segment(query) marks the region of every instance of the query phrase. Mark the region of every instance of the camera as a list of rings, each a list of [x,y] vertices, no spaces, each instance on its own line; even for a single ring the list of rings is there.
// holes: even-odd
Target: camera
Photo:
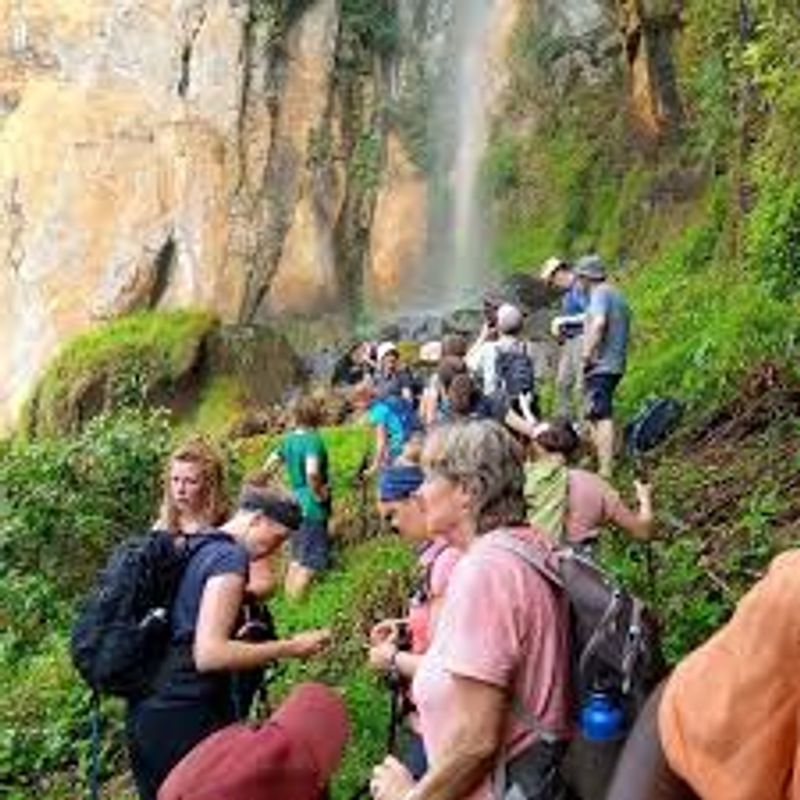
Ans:
[[[406,652],[410,651],[412,647],[412,638],[410,629],[408,623],[402,620],[397,623],[395,644],[398,650]]]

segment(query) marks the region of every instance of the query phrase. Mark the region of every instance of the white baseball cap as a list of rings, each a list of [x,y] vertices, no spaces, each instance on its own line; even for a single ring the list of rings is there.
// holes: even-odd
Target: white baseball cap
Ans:
[[[398,354],[398,350],[395,344],[390,341],[384,341],[379,344],[377,350],[377,359],[379,364],[382,361],[384,357],[390,353]]]
[[[498,329],[503,333],[513,333],[517,331],[521,328],[523,321],[523,317],[522,313],[518,307],[512,304],[504,303],[499,308],[497,312],[497,321]]]

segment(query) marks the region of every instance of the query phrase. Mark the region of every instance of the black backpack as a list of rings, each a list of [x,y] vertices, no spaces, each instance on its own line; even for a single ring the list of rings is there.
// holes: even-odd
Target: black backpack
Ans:
[[[623,707],[628,724],[632,723],[649,695],[667,672],[661,649],[659,627],[655,618],[642,602],[619,585],[595,563],[568,548],[558,549],[549,554],[532,544],[527,544],[511,534],[504,534],[496,540],[499,545],[514,553],[563,591],[569,600],[571,621],[572,680],[575,697],[579,700],[595,689],[614,694]]]
[[[625,448],[629,456],[634,458],[654,448],[673,432],[681,420],[684,410],[684,405],[672,397],[650,399],[645,405],[625,427],[624,436]]]
[[[535,388],[535,374],[533,361],[524,342],[516,342],[506,348],[498,347],[496,351],[495,364],[496,384],[498,392],[508,398],[515,398],[527,393],[533,393]]]
[[[91,593],[81,607],[71,633],[71,654],[74,665],[87,684],[97,693],[132,699],[150,694],[168,650],[170,638],[170,609],[182,575],[190,558],[211,541],[232,540],[227,534],[214,532],[187,539],[164,532],[155,532],[126,540],[114,551]]]

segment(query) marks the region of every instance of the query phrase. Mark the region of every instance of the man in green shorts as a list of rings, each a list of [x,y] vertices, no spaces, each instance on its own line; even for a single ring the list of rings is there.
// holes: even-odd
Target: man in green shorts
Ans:
[[[291,599],[299,599],[304,595],[315,574],[328,567],[330,558],[330,543],[328,528],[331,506],[328,470],[328,453],[318,429],[321,419],[321,403],[313,397],[303,397],[297,403],[295,410],[295,428],[283,437],[279,446],[268,458],[264,468],[273,469],[279,460],[285,465],[290,486],[302,510],[302,522],[298,530],[293,533],[291,541],[291,557],[285,580],[285,591]]]

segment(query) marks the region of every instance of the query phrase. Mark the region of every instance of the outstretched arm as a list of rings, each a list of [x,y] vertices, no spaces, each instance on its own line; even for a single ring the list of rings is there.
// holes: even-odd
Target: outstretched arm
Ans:
[[[232,635],[244,595],[245,577],[231,573],[211,577],[207,581],[202,595],[193,647],[195,666],[199,672],[245,670],[261,667],[273,660],[290,657],[304,658],[320,652],[330,642],[330,631],[324,630],[302,632],[288,639],[259,643],[251,643],[234,640]]]
[[[638,503],[638,510],[634,512],[620,499],[616,492],[610,490],[612,499],[608,502],[606,514],[609,521],[626,531],[634,538],[641,540],[647,540],[651,538],[654,518],[652,500],[652,485],[636,480],[634,484]]]

